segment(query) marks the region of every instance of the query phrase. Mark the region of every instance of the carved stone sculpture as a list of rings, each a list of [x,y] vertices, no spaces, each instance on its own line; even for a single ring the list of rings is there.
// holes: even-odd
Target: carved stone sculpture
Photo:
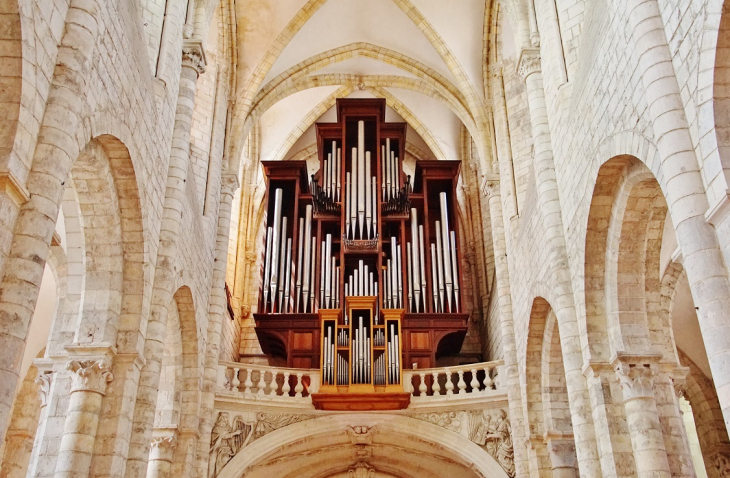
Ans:
[[[479,445],[492,456],[493,456],[502,467],[510,478],[515,477],[514,451],[511,433],[511,426],[507,414],[504,410],[498,410],[496,416],[487,415],[482,411],[477,410],[469,412],[469,436],[470,440]]]
[[[227,463],[243,448],[247,445],[252,436],[252,426],[245,423],[241,416],[235,417],[232,426],[229,422],[229,414],[225,412],[221,412],[213,428],[211,435],[211,441],[209,454],[208,473],[209,478],[217,476]]]

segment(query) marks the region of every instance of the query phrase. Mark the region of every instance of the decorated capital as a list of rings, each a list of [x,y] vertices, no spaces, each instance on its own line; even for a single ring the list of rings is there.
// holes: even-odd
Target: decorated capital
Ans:
[[[112,365],[107,357],[97,360],[72,360],[67,363],[66,369],[72,372],[72,381],[71,392],[85,391],[98,393],[104,396],[107,384],[113,380],[113,375],[110,370]]]

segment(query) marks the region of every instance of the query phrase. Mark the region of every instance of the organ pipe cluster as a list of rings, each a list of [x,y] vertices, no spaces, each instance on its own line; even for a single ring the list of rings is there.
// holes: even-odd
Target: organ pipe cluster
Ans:
[[[353,318],[353,326],[358,326],[354,330],[354,336],[352,342],[352,384],[367,384],[371,383],[370,377],[371,369],[371,340],[369,336],[369,329],[364,322],[364,317],[360,314],[357,318]]]
[[[378,290],[377,271],[370,269],[368,264],[365,264],[363,260],[359,260],[358,267],[349,275],[348,280],[345,284],[345,296],[374,296],[378,294]]]
[[[294,312],[299,313],[314,312],[315,306],[315,292],[314,288],[315,266],[315,255],[313,250],[316,244],[316,236],[312,235],[312,205],[307,205],[305,211],[305,217],[299,219],[298,255],[294,303],[295,307]]]
[[[339,202],[341,193],[341,149],[337,147],[336,141],[332,141],[331,146],[331,150],[324,161],[323,174],[323,183],[322,188],[325,195],[335,202]]]
[[[447,196],[443,191],[440,195],[440,221],[435,221],[436,237],[436,243],[431,244],[431,250],[433,309],[436,313],[450,313],[458,312],[460,307],[459,300],[459,279],[457,261],[455,232],[449,229],[447,209]]]
[[[347,238],[352,240],[375,239],[377,235],[377,220],[378,212],[376,190],[377,178],[371,172],[371,152],[365,150],[364,121],[358,121],[357,147],[352,148],[352,154],[351,171],[346,174],[346,211],[345,215],[346,221],[345,233]]]
[[[324,344],[322,353],[324,354],[323,361],[323,374],[322,376],[323,384],[330,385],[334,385],[334,372],[335,368],[334,359],[338,357],[336,350],[336,344],[334,338],[334,327],[328,325],[326,335],[323,344]]]
[[[400,383],[400,356],[399,352],[400,348],[400,341],[398,332],[394,323],[389,323],[389,336],[390,340],[388,342],[388,371],[389,383],[394,384]]]
[[[291,308],[292,238],[287,236],[287,216],[282,217],[282,189],[276,189],[275,194],[273,227],[268,227],[267,230],[263,290],[265,312],[290,312]]]
[[[383,180],[381,185],[383,202],[387,202],[394,198],[398,195],[400,187],[400,168],[399,159],[391,149],[390,139],[386,138],[385,144],[381,148],[381,172]]]
[[[403,308],[403,288],[402,265],[402,247],[396,243],[396,237],[391,237],[390,244],[390,257],[387,259],[385,268],[383,272],[384,283],[383,308],[390,309]]]
[[[337,260],[336,256],[332,254],[332,234],[326,234],[326,240],[321,242],[321,257],[320,266],[321,270],[320,281],[320,308],[327,309],[338,309],[340,306],[339,287],[340,279],[340,268],[336,266]]]

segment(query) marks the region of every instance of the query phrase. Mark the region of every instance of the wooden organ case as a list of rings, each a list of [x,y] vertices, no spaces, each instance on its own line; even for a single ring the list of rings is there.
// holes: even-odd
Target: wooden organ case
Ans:
[[[338,99],[337,122],[316,124],[319,170],[308,178],[306,161],[263,162],[267,185],[267,220],[260,300],[255,318],[257,335],[265,353],[284,360],[290,368],[321,368],[321,392],[312,395],[316,408],[335,410],[399,409],[407,407],[410,399],[401,382],[403,367],[435,368],[437,356],[459,351],[467,330],[468,314],[463,312],[459,234],[456,210],[456,190],[460,161],[417,161],[414,179],[404,173],[406,123],[385,123],[385,99]]]

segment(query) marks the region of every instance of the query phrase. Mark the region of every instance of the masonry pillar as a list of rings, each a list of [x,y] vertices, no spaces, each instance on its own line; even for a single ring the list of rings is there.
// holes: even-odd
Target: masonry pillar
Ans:
[[[207,334],[207,346],[206,350],[201,411],[200,430],[196,452],[196,459],[198,476],[207,476],[210,441],[210,437],[214,422],[215,387],[217,382],[218,361],[221,332],[223,319],[227,314],[227,299],[225,291],[225,284],[232,205],[233,195],[240,185],[238,175],[225,171],[226,165],[221,180],[221,195],[216,242],[214,267],[211,292],[209,304],[209,322]],[[224,159],[223,164],[228,164]]]
[[[165,433],[152,439],[150,446],[150,455],[146,478],[168,478],[170,475],[172,461],[176,443],[176,437],[174,433]]]
[[[572,437],[560,434],[554,434],[546,433],[545,440],[549,454],[553,478],[577,478],[579,477],[576,453],[575,443]]]
[[[126,470],[126,477],[140,477],[146,470],[158,390],[167,324],[167,313],[173,297],[178,264],[177,259],[182,213],[186,199],[185,187],[190,157],[190,137],[198,77],[205,71],[205,56],[201,41],[185,40],[182,53],[182,64],[166,189],[156,268],[151,303],[151,313],[146,329],[144,348],[145,367],[141,372],[134,414],[133,428]]]
[[[715,230],[704,218],[709,206],[692,141],[686,116],[657,0],[627,0],[627,2],[608,2],[614,16],[620,19],[627,18],[630,34],[628,47],[638,59],[638,71],[648,106],[649,117],[661,162],[660,171],[654,171],[664,191],[682,255],[704,342],[726,427],[730,430],[730,322],[726,316],[730,306],[730,282],[727,269]]]
[[[46,260],[55,227],[64,186],[78,153],[77,134],[91,70],[92,56],[97,43],[99,7],[97,0],[71,0],[66,17],[64,33],[60,43],[55,70],[39,132],[31,170],[26,181],[28,200],[18,199],[17,203],[22,204],[13,228],[13,241],[1,241],[2,254],[7,252],[0,283],[0,383],[4,384],[0,392],[0,442],[3,441],[8,424],[29,329],[37,300]]]
[[[577,455],[581,473],[587,477],[600,477],[601,473],[589,396],[585,379],[582,373],[583,361],[579,327],[575,307],[559,197],[541,68],[539,49],[522,49],[517,70],[526,83],[534,145],[534,170],[539,208],[542,215],[545,239],[549,252],[549,262],[557,298],[553,306],[558,322],[569,401]]]
[[[26,475],[28,477],[35,477],[38,461],[38,457],[41,447],[42,437],[45,430],[48,414],[48,404],[50,397],[53,380],[54,375],[51,368],[41,367],[37,360],[34,364],[38,369],[38,375],[34,381],[38,386],[38,395],[41,408],[33,445]]]
[[[502,64],[492,66],[492,91],[494,114],[495,144],[499,165],[499,173],[502,180],[502,188],[501,195],[506,198],[509,205],[507,209],[510,219],[519,216],[519,211],[514,173],[514,169],[509,121],[507,112]]]
[[[525,446],[525,422],[522,406],[522,393],[519,380],[512,306],[511,301],[511,290],[506,248],[501,199],[499,191],[499,181],[495,178],[488,178],[484,185],[484,192],[488,197],[494,250],[497,299],[499,307],[500,330],[502,337],[502,348],[504,357],[506,377],[505,382],[507,389],[510,419],[512,427],[515,461],[516,477],[520,478],[529,476],[529,468],[527,452]]]
[[[657,363],[660,357],[653,355],[636,356],[620,354],[612,359],[611,363],[621,384],[627,423],[636,465],[636,473],[638,478],[671,478],[671,474],[654,392],[654,384],[657,373]]]
[[[689,373],[689,368],[678,366],[674,364],[660,364],[659,372],[654,382],[654,394],[670,467],[673,478],[697,478],[694,466],[686,430],[680,409],[679,400],[686,388],[686,377]]]
[[[72,382],[69,407],[65,422],[54,478],[83,478],[89,476],[89,473],[103,397],[108,383],[113,379],[110,360],[105,357],[69,361],[66,367],[72,374]]]

